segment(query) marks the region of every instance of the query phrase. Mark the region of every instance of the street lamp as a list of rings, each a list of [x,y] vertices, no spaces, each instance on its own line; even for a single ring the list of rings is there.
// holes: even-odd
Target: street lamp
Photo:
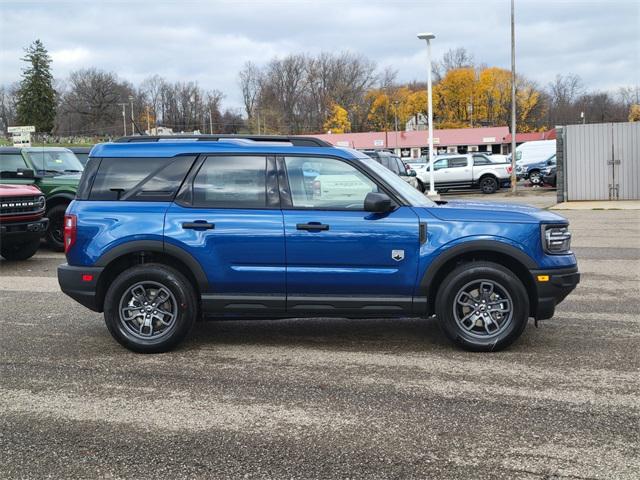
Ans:
[[[434,187],[433,153],[433,121],[432,98],[432,81],[431,76],[432,72],[431,59],[431,45],[430,41],[435,38],[435,34],[427,32],[428,33],[418,33],[417,38],[421,40],[426,40],[427,46],[428,69],[427,72],[428,108],[428,129],[429,159],[430,187],[427,196],[433,199],[439,199],[439,196]]]
[[[400,151],[399,147],[398,142],[398,120],[397,113],[399,102],[400,101],[396,100],[394,102],[394,108],[395,138],[395,148]],[[398,151],[398,155],[402,152]]]

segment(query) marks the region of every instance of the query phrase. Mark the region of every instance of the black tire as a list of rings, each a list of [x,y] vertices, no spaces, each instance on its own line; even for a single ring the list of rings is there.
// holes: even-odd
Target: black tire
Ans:
[[[534,170],[530,172],[529,173],[529,180],[532,185],[542,185],[543,183],[543,179],[539,170]]]
[[[480,179],[480,188],[483,193],[487,194],[491,194],[495,193],[498,189],[498,183],[496,178],[492,176],[488,175]]]
[[[477,261],[461,264],[448,274],[442,283],[438,291],[435,305],[436,315],[443,331],[450,340],[465,349],[473,351],[497,351],[507,347],[520,337],[527,324],[529,315],[529,299],[524,285],[512,271],[498,264],[484,261]],[[489,315],[491,323],[483,320],[482,315],[487,316],[484,306],[479,316],[474,314],[481,311],[476,302],[470,307],[463,307],[457,301],[467,297],[470,301],[472,296],[464,297],[465,288],[472,288],[477,283],[483,285],[494,283],[492,291],[500,300],[488,301],[485,305],[501,302]],[[468,327],[458,318],[469,312],[473,312],[468,320],[472,326]],[[502,317],[503,323],[499,324],[504,305],[508,306],[511,302],[511,313]],[[488,324],[497,326],[493,332],[489,332]],[[466,308],[466,312],[459,314],[460,309]]]
[[[0,255],[6,259],[6,260],[15,261],[25,260],[32,257],[37,251],[40,245],[40,238],[37,238],[24,243],[18,243],[3,245],[0,250]]]
[[[46,215],[49,219],[49,226],[45,236],[46,242],[51,249],[55,251],[64,251],[64,239],[63,235],[64,231],[64,217],[68,204],[61,204],[53,207],[47,211]]]
[[[104,314],[105,322],[112,336],[122,345],[128,349],[140,353],[160,353],[169,351],[182,341],[189,333],[197,317],[198,305],[194,286],[178,271],[168,266],[160,264],[144,264],[124,271],[112,282],[106,294]],[[168,308],[167,303],[175,308],[175,315],[170,321],[170,326],[166,327],[163,333],[156,337],[141,338],[143,327],[137,334],[131,326],[136,324],[132,320],[126,321],[121,318],[121,303],[127,300],[131,288],[141,285],[159,285],[169,292],[172,297],[167,302],[152,308]],[[143,309],[142,303],[139,308],[128,303],[125,309]],[[153,335],[153,325],[149,335]],[[144,323],[144,318],[139,320]]]

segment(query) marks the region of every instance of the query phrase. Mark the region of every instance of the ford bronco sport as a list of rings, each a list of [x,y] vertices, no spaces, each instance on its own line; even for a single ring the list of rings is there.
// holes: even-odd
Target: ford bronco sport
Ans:
[[[318,139],[299,137],[229,137],[212,135],[192,138],[131,137],[93,147],[75,199],[65,214],[64,237],[67,263],[58,268],[59,285],[66,294],[94,311],[104,312],[107,328],[118,342],[136,352],[165,352],[179,343],[199,318],[368,317],[426,317],[435,315],[447,336],[463,348],[479,351],[499,350],[513,343],[523,332],[531,316],[537,320],[553,317],[555,307],[580,281],[575,257],[571,250],[567,220],[553,213],[521,205],[455,201],[434,203],[377,162],[356,150],[335,148]]]
[[[30,147],[26,148],[6,147],[0,147],[0,172],[13,173],[29,170],[33,171],[35,176],[35,185],[46,195],[47,209],[45,213],[50,222],[45,237],[49,246],[56,250],[63,251],[63,222],[65,210],[74,197],[83,166],[69,149],[58,147]],[[4,178],[3,183],[18,184],[34,183],[34,178],[15,176],[11,178]]]

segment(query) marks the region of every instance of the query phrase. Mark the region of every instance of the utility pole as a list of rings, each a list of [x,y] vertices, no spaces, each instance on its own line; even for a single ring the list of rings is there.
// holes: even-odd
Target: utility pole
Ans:
[[[209,110],[209,118],[210,134],[213,134],[212,114],[211,109],[209,109]]]
[[[132,135],[135,135],[135,123],[134,119],[133,102],[134,98],[131,94],[129,97],[130,105],[130,113],[131,127]]]
[[[517,188],[516,165],[516,80],[515,57],[515,25],[514,0],[511,0],[511,71],[512,75],[511,84],[511,99],[512,103],[511,122],[511,132],[512,136],[511,147],[511,165],[512,169],[511,174],[511,185],[512,193],[516,193]]]
[[[118,103],[118,105],[122,107],[123,127],[123,135],[125,136],[127,135],[126,124],[126,103]]]

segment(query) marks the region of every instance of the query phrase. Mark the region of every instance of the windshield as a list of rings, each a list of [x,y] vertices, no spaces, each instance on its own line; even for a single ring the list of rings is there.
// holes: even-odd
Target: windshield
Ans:
[[[42,150],[31,150],[27,152],[29,158],[35,169],[39,173],[77,173],[83,171],[83,166],[77,158],[71,151],[65,150],[52,150],[44,149]]]
[[[436,206],[436,204],[391,171],[375,161],[368,157],[359,159],[385,181],[389,185],[414,207],[431,207]]]

